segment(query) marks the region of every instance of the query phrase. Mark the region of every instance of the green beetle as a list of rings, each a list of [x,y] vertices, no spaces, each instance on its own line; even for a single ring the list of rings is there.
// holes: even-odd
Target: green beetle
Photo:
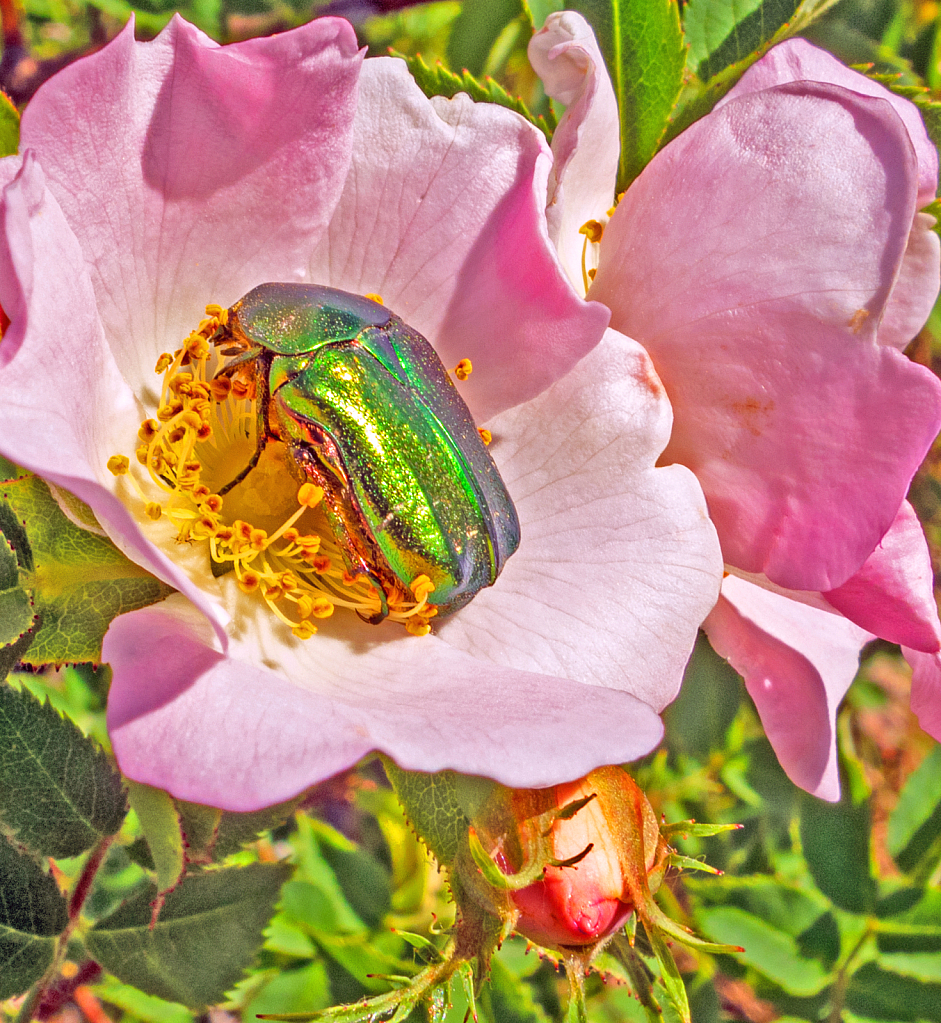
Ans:
[[[256,287],[229,309],[227,323],[211,339],[233,358],[219,374],[253,372],[258,406],[258,449],[246,468],[220,492],[224,493],[251,472],[268,440],[279,439],[288,447],[296,476],[323,488],[325,514],[353,574],[368,576],[379,594],[383,610],[369,621],[379,622],[388,614],[387,597],[424,573],[435,585],[429,599],[442,615],[456,611],[494,581],[519,544],[520,530],[516,509],[465,405],[429,342],[378,302],[328,287],[271,282]]]

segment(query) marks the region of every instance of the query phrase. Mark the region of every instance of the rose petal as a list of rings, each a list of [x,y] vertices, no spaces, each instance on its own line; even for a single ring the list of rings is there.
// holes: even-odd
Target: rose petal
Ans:
[[[912,669],[911,709],[917,715],[921,727],[936,740],[941,741],[941,655],[934,653],[927,653],[903,647],[902,652]]]
[[[700,622],[715,602],[722,571],[717,541],[695,478],[682,466],[654,467],[669,436],[671,420],[668,400],[647,356],[637,343],[608,330],[602,343],[569,374],[537,399],[501,415],[487,425],[495,435],[493,452],[519,512],[522,538],[519,550],[507,563],[497,585],[478,594],[473,603],[439,628],[440,637],[483,660],[527,671],[537,671],[627,691],[659,709],[675,697]]]
[[[904,349],[926,322],[936,300],[941,282],[941,239],[933,228],[935,220],[931,215],[919,213],[915,217],[897,280],[878,328],[878,343]]]
[[[902,505],[892,526],[863,567],[842,586],[823,594],[824,598],[843,615],[867,631],[889,641],[933,654],[941,648],[941,631],[933,589],[933,574],[929,550],[921,526],[911,505],[906,501]]]
[[[859,568],[891,525],[909,482],[941,424],[941,385],[931,373],[875,342],[876,325],[896,279],[910,230],[918,172],[907,131],[889,103],[831,86],[802,83],[739,96],[692,126],[655,158],[622,200],[603,237],[599,271],[590,294],[611,307],[613,326],[639,340],[650,353],[675,408],[674,435],[664,457],[690,466],[701,481],[728,563],[793,589],[826,590],[841,585]]]
[[[0,448],[5,456],[89,503],[110,536],[132,560],[197,601],[221,632],[225,616],[192,584],[185,573],[150,544],[122,503],[114,495],[117,483],[106,468],[107,459],[135,437],[140,415],[133,396],[121,377],[106,344],[83,254],[53,195],[45,188],[43,172],[28,151],[15,178],[4,188],[0,208],[3,231],[0,244],[0,302],[12,320],[0,346],[0,407],[4,411]],[[20,164],[17,159],[3,161],[4,178]]]
[[[750,68],[736,85],[718,105],[732,101],[739,96],[787,83],[803,81],[827,83],[844,87],[860,94],[888,100],[904,123],[917,156],[919,181],[917,205],[919,209],[931,202],[936,194],[938,175],[938,151],[928,136],[920,113],[912,102],[892,92],[879,83],[847,67],[827,52],[800,38],[793,38],[776,46]]]
[[[47,171],[50,186],[85,252],[105,330],[124,376],[138,394],[154,385],[153,364],[162,348],[174,348],[201,319],[206,302],[232,303],[259,282],[302,279],[312,246],[328,222],[346,176],[360,57],[352,27],[338,19],[318,19],[295,31],[221,47],[177,16],[154,42],[135,43],[132,25],[105,49],[64,69],[40,89],[23,118],[22,144],[34,148]]]
[[[591,27],[580,14],[565,11],[549,15],[543,28],[534,34],[528,46],[529,59],[542,81],[547,94],[567,107],[552,137],[553,166],[549,181],[546,213],[550,237],[557,247],[561,261],[578,293],[583,291],[582,255],[585,238],[578,229],[591,218],[605,224],[608,210],[613,204],[619,157],[620,130],[617,104],[601,53]]]
[[[235,810],[249,810],[281,800],[346,767],[372,748],[388,752],[406,769],[430,771],[448,768],[491,776],[515,787],[542,787],[582,773],[606,757],[621,762],[654,747],[661,734],[660,720],[648,706],[623,693],[494,666],[449,648],[441,639],[405,637],[382,626],[375,631],[354,622],[348,637],[321,634],[303,644],[272,630],[266,637],[285,659],[294,684],[263,664],[266,642],[235,643],[231,659],[214,650],[203,619],[182,598],[172,597],[162,604],[116,618],[106,636],[103,655],[115,671],[108,706],[109,731],[121,768],[129,777],[165,788],[178,797]],[[262,630],[276,620],[265,614]]]
[[[432,341],[448,368],[467,356],[474,363],[474,374],[460,390],[478,421],[537,394],[572,367],[600,338],[610,316],[604,307],[583,301],[573,293],[548,238],[543,211],[550,160],[541,132],[514,114],[491,104],[475,104],[465,95],[428,102],[400,60],[377,58],[364,64],[350,175],[329,229],[311,260],[311,279],[348,291],[380,294],[386,305]]]
[[[742,675],[782,767],[794,783],[819,797],[833,801],[840,797],[836,747],[835,720],[837,708],[857,672],[860,647],[870,638],[867,633],[841,618],[731,576],[723,581],[722,596],[703,626],[712,645]]]

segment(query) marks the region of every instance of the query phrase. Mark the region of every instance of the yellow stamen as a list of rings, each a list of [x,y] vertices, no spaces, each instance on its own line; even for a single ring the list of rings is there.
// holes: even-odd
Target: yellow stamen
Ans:
[[[116,476],[127,474],[129,472],[130,464],[129,460],[126,456],[120,455],[113,455],[108,459],[107,468]]]
[[[454,369],[454,373],[458,380],[463,382],[470,376],[473,370],[473,366],[471,360],[467,358],[462,358]]]
[[[292,628],[293,634],[298,638],[304,640],[311,638],[317,631],[317,627],[308,621],[303,621]]]
[[[162,515],[162,506],[157,502],[148,502],[145,506],[145,512],[151,519],[155,521],[160,519]]]
[[[381,305],[385,305],[384,304],[382,296],[375,293],[368,293],[363,296],[367,299],[377,303]]]
[[[478,428],[478,432],[484,445],[487,446],[492,442],[492,433],[488,430],[484,428]]]

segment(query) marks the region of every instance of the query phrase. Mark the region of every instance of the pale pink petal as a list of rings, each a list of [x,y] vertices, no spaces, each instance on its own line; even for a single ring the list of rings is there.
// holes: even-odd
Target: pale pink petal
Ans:
[[[794,783],[823,799],[839,799],[835,725],[836,711],[857,670],[860,648],[871,636],[844,619],[731,576],[723,580],[722,596],[703,626],[714,649],[742,675],[782,767]]]
[[[288,797],[344,768],[374,748],[390,753],[404,768],[427,771],[449,768],[495,777],[512,786],[546,786],[583,773],[607,759],[618,762],[635,758],[658,743],[662,730],[658,717],[648,706],[624,693],[496,666],[452,649],[437,637],[402,637],[401,630],[353,628],[337,635],[322,633],[305,642],[268,633],[275,647],[235,641],[231,659],[215,651],[203,619],[178,596],[162,604],[115,619],[106,637],[104,650],[114,672],[108,707],[109,732],[122,770],[132,778],[169,789],[176,796],[235,810],[253,809]],[[261,662],[272,649],[294,681]],[[262,629],[275,620],[266,614]]]
[[[917,156],[919,178],[917,208],[923,208],[935,198],[938,176],[938,151],[928,136],[920,113],[912,102],[892,92],[879,83],[845,66],[830,54],[801,38],[794,38],[777,45],[750,68],[719,105],[732,101],[739,96],[792,82],[820,82],[841,86],[863,95],[884,99],[891,104],[904,123]]]
[[[937,653],[927,653],[903,647],[902,652],[912,669],[911,709],[917,715],[921,727],[936,740],[941,741],[941,656]]]
[[[929,653],[936,653],[941,647],[941,628],[933,590],[934,580],[929,550],[919,520],[907,500],[902,505],[892,526],[861,569],[839,588],[821,595],[844,616],[866,630],[886,640]]]
[[[497,105],[473,103],[465,94],[427,101],[400,60],[379,57],[364,64],[350,172],[334,218],[311,262],[310,279],[352,292],[379,294],[390,308],[433,342],[446,367],[471,358],[475,373],[460,390],[478,421],[537,394],[569,369],[600,340],[610,314],[602,306],[580,300],[572,290],[547,235],[544,214],[546,181],[551,161],[542,133],[522,119]]]
[[[877,341],[903,350],[926,322],[936,300],[941,282],[941,239],[933,228],[934,217],[920,212],[915,218],[897,280],[878,328]]]
[[[650,353],[673,404],[676,426],[664,457],[690,466],[702,484],[728,563],[792,589],[825,590],[841,585],[858,569],[890,527],[914,472],[941,425],[941,385],[930,372],[875,342],[875,331],[905,252],[915,201],[917,166],[907,131],[890,103],[830,86],[802,83],[742,95],[699,121],[656,156],[623,198],[603,237],[599,272],[589,295],[610,305],[613,326],[641,342]]]
[[[580,294],[583,289],[582,253],[585,237],[577,232],[588,220],[607,221],[607,212],[613,203],[619,157],[619,124],[617,104],[601,53],[591,28],[582,16],[573,11],[550,14],[543,28],[534,34],[528,46],[529,59],[542,81],[547,94],[567,107],[552,137],[553,167],[549,180],[546,214],[551,238],[556,245],[567,273]]]
[[[0,406],[3,416],[0,453],[88,502],[111,537],[137,563],[191,597],[222,628],[225,616],[192,584],[185,573],[150,544],[131,515],[113,493],[115,479],[106,468],[107,459],[135,438],[140,416],[133,396],[121,377],[106,344],[83,254],[53,195],[45,188],[43,172],[28,151],[17,176],[4,188],[0,208],[0,303],[12,320],[0,346]],[[14,159],[2,161],[4,179],[21,161]]]
[[[519,550],[507,563],[497,585],[478,594],[473,603],[439,628],[440,637],[481,659],[503,666],[561,676],[630,692],[658,710],[675,697],[699,624],[715,602],[722,570],[718,546],[697,481],[683,466],[654,467],[670,434],[670,404],[647,356],[638,344],[609,330],[603,341],[569,375],[533,401],[503,414],[487,424],[494,434],[493,453],[519,512],[522,538]]]
[[[22,144],[35,149],[87,259],[105,331],[123,374],[137,392],[154,385],[153,365],[159,352],[177,345],[199,321],[208,301],[229,305],[252,287],[267,280],[299,280],[305,274],[310,251],[329,220],[343,184],[349,160],[352,123],[361,58],[351,26],[338,19],[318,19],[295,31],[222,47],[177,17],[154,42],[135,43],[131,25],[108,47],[64,69],[40,89],[23,118]]]

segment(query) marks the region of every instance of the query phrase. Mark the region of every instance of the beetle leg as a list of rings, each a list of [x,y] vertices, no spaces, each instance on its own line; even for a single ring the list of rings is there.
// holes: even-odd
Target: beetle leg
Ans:
[[[348,482],[338,469],[328,461],[320,459],[308,445],[302,442],[290,445],[295,464],[307,478],[324,491],[324,506],[328,511],[328,519],[342,526],[334,530],[336,540],[343,551],[347,566],[353,576],[366,576],[380,600],[380,610],[372,616],[357,612],[362,619],[370,624],[378,624],[389,615],[387,581],[394,578],[381,553],[356,526],[354,517],[350,516],[348,508],[350,490]],[[389,578],[383,579],[381,570],[385,565]],[[380,570],[374,570],[373,564]]]
[[[253,353],[252,358],[256,360],[256,398],[258,411],[256,431],[256,449],[245,468],[233,479],[218,491],[219,496],[223,496],[244,480],[257,465],[269,438],[268,421],[270,398],[267,380],[267,366],[257,366],[258,355]],[[215,376],[229,375],[227,371],[241,368],[249,359],[241,355],[221,369]],[[260,352],[261,348],[254,351]]]

